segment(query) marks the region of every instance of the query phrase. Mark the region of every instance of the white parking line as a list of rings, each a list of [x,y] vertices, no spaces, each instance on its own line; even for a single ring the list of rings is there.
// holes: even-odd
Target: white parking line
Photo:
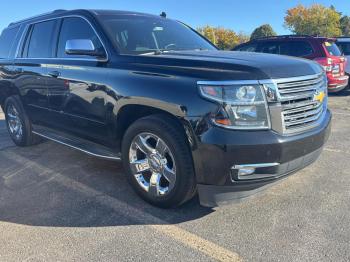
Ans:
[[[239,261],[244,261],[237,253],[224,248],[212,242],[202,238],[177,226],[168,224],[167,222],[156,217],[148,213],[143,212],[138,209],[131,206],[110,196],[104,194],[75,180],[69,178],[63,175],[37,163],[19,155],[9,151],[2,151],[1,154],[3,154],[15,161],[20,165],[26,165],[40,170],[40,173],[46,173],[46,175],[54,175],[54,180],[64,186],[79,192],[89,197],[94,197],[102,205],[107,206],[118,212],[122,211],[126,214],[133,214],[133,219],[138,219],[140,223],[144,224],[149,227],[167,236],[176,241],[202,253],[218,261],[232,262]]]
[[[350,151],[346,151],[330,148],[327,147],[323,149],[325,150],[325,151],[337,153],[350,154]]]
[[[336,112],[332,111],[332,114],[335,115],[349,116],[350,116],[350,113],[348,113]]]

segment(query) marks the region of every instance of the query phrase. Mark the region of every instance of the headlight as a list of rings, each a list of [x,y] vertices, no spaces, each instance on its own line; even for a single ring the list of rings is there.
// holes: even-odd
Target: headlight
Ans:
[[[213,121],[218,125],[234,129],[268,129],[270,125],[266,96],[262,86],[258,84],[240,84],[226,85],[202,84],[199,81],[199,88],[202,96],[214,101],[216,101],[222,104],[224,111],[219,112],[214,118]]]

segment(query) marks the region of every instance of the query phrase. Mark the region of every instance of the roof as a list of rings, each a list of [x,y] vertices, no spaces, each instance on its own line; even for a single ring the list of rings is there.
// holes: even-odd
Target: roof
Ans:
[[[137,12],[130,11],[112,10],[104,10],[92,9],[94,10],[85,9],[67,10],[60,9],[50,12],[31,17],[21,20],[20,21],[12,22],[8,27],[13,26],[28,22],[30,21],[34,21],[40,19],[44,19],[53,18],[58,15],[68,15],[75,14],[88,13],[92,14],[96,16],[109,15],[134,15],[141,16],[156,17],[160,17],[155,15]]]
[[[145,16],[154,17],[158,17],[160,16],[144,13],[131,11],[113,10],[101,10],[96,9],[92,10],[86,10],[89,11],[96,15],[132,15]]]
[[[279,36],[273,36],[258,38],[251,41],[255,41],[267,40],[284,39],[301,39],[310,38],[322,40],[333,40],[335,41],[337,39],[333,38],[319,36],[301,35],[281,35]]]
[[[338,37],[337,40],[339,42],[350,42],[350,37]]]

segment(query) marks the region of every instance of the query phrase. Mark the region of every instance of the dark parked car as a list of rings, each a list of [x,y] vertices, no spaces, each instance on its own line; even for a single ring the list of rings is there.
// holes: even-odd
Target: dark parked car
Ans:
[[[193,197],[198,191],[202,205],[208,206],[245,197],[286,176],[310,164],[318,158],[330,132],[331,113],[327,108],[326,77],[321,67],[315,62],[281,56],[261,54],[218,51],[212,44],[186,25],[160,16],[118,11],[85,10],[67,11],[62,10],[10,24],[3,32],[0,38],[0,101],[5,114],[9,132],[14,142],[19,146],[29,146],[40,142],[41,138],[52,140],[95,156],[113,160],[122,160],[128,180],[138,194],[147,201],[157,206],[168,207],[180,205]]]
[[[342,38],[337,38],[337,42],[336,43],[343,54],[347,59],[347,64],[345,70],[346,73],[349,77],[350,75],[350,37],[340,37]]]
[[[284,36],[270,37],[258,39],[249,42],[238,46],[233,49],[233,51],[246,51],[267,53],[300,57],[316,61],[324,68],[327,74],[328,82],[328,92],[338,92],[344,89],[348,84],[349,76],[345,74],[345,69],[347,61],[335,43],[336,39],[332,38],[317,37],[290,35]]]

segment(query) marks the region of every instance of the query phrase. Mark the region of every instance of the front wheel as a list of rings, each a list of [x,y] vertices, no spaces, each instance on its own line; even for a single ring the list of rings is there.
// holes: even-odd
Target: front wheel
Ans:
[[[168,208],[180,205],[193,197],[196,189],[195,178],[192,157],[190,150],[188,146],[186,137],[181,127],[177,122],[170,118],[165,116],[155,115],[138,120],[128,129],[123,139],[122,152],[123,161],[127,176],[130,183],[134,189],[143,199],[152,204],[164,208]]]

